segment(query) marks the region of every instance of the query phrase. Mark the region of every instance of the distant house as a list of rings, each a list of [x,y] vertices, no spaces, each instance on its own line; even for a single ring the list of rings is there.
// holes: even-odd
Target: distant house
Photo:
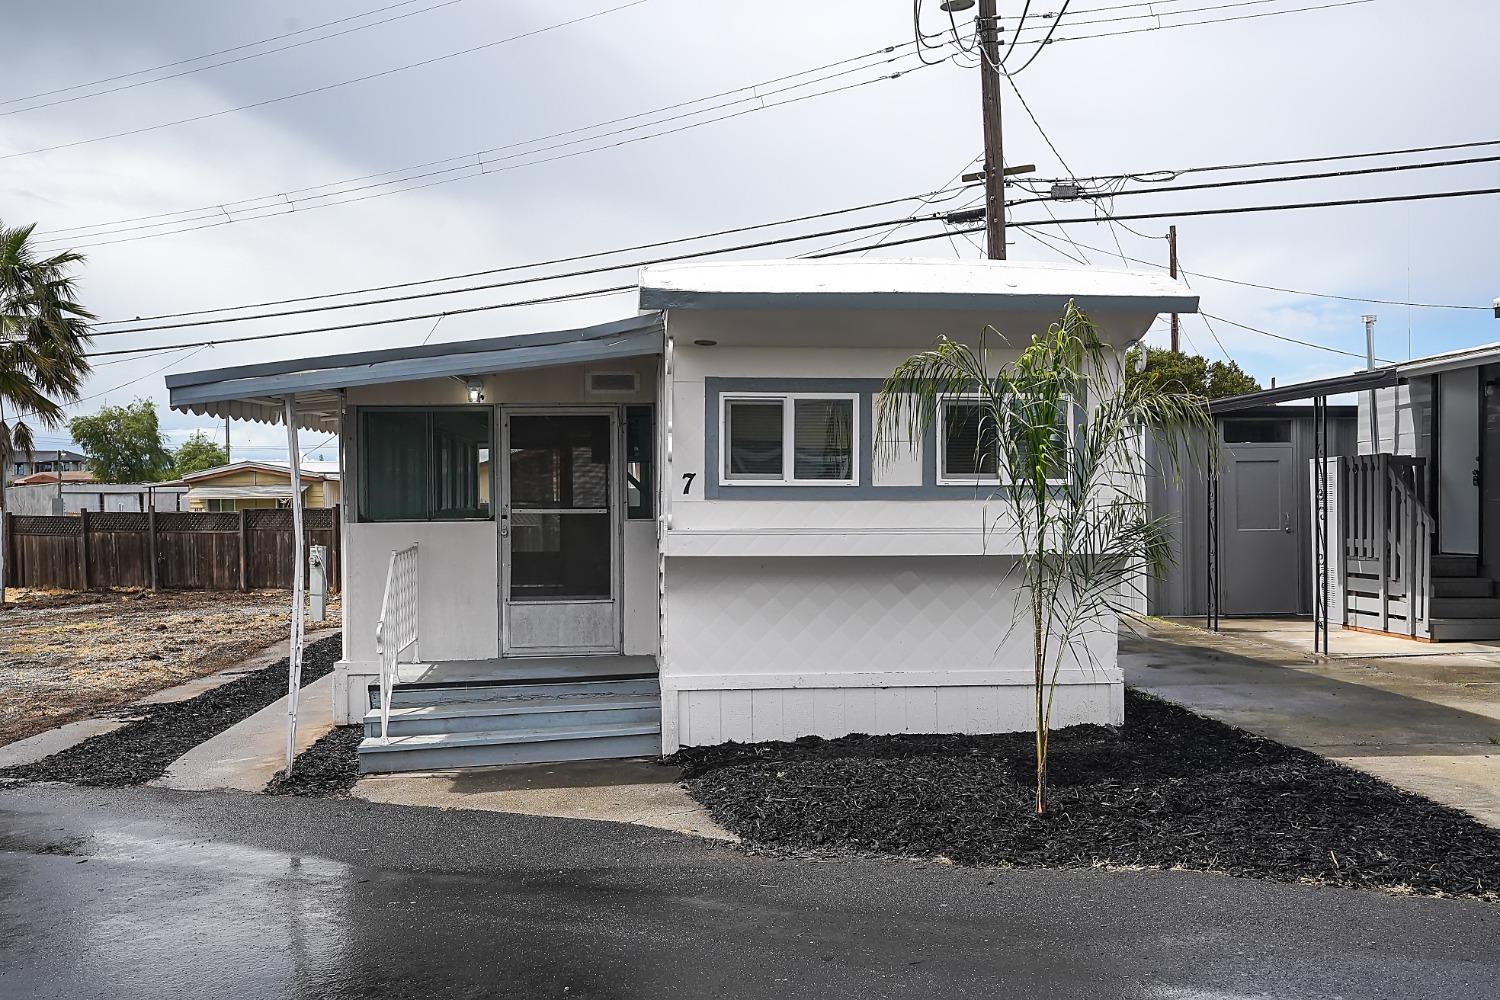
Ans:
[[[61,471],[66,472],[79,472],[84,470],[85,455],[68,450],[34,451],[28,455],[18,450],[12,456],[9,471],[9,479],[14,484],[19,480],[36,473]]]
[[[247,509],[272,509],[289,507],[292,494],[290,470],[286,462],[242,461],[208,469],[182,477],[180,483],[187,485],[187,509],[196,512],[234,512]],[[306,461],[301,464],[301,484],[304,506],[311,508],[333,507],[341,501],[340,479],[337,462]]]
[[[186,510],[187,487],[180,483],[108,484],[94,482],[92,474],[84,472],[66,472],[59,492],[56,473],[38,473],[8,487],[5,492],[7,510],[16,515],[34,515],[77,514],[83,511],[121,513],[144,512],[153,508],[161,512]]]

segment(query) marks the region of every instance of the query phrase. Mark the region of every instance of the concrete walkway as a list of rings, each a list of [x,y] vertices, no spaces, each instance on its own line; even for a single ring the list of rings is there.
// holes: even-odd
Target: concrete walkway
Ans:
[[[284,696],[272,704],[194,748],[175,760],[163,776],[149,783],[155,786],[187,791],[233,790],[259,792],[285,764],[285,755],[288,699]],[[303,687],[299,694],[298,711],[297,752],[302,752],[333,727],[332,696],[334,675],[330,674]]]
[[[455,772],[420,773],[370,776],[360,780],[353,792],[354,797],[381,803],[626,823],[727,841],[739,839],[723,828],[677,782],[678,771],[649,760],[604,760],[478,768]]]
[[[1127,683],[1203,714],[1283,743],[1305,748],[1437,801],[1466,811],[1490,825],[1500,827],[1500,667],[1491,656],[1435,653],[1414,659],[1328,660],[1241,635],[1209,633],[1178,624],[1158,623],[1120,637],[1120,659]]]

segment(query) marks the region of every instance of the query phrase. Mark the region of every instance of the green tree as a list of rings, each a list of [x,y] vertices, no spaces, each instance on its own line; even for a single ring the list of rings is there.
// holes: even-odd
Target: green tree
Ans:
[[[1088,640],[1116,615],[1132,615],[1139,573],[1159,574],[1172,556],[1167,519],[1154,517],[1141,486],[1149,476],[1175,476],[1212,425],[1203,396],[1153,379],[1127,378],[1120,353],[1103,344],[1091,322],[1070,301],[1060,322],[1034,337],[1015,360],[996,366],[1007,339],[991,328],[983,332],[977,349],[942,337],[935,348],[908,358],[886,379],[877,399],[876,442],[888,456],[900,441],[919,441],[945,410],[939,403],[955,396],[975,399],[980,409],[975,458],[1000,471],[1005,482],[992,497],[1004,514],[986,520],[1017,537],[1017,606],[999,613],[1003,620],[1031,622],[1034,695],[1036,810],[1046,812],[1048,742],[1059,671],[1066,662],[1091,667]],[[1150,460],[1139,445],[1142,433],[1153,433],[1161,444]]]
[[[76,285],[70,271],[85,258],[74,251],[42,257],[28,244],[35,225],[8,228],[0,221],[0,484],[16,450],[30,456],[34,446],[34,426],[53,430],[64,424],[64,405],[77,400],[90,368],[85,352],[89,342],[88,321],[95,318],[76,301]],[[3,493],[0,489],[0,512],[4,509]]]
[[[1261,385],[1232,361],[1219,361],[1209,362],[1201,356],[1156,348],[1145,348],[1145,362],[1143,366],[1138,362],[1141,348],[1137,347],[1130,352],[1130,363],[1127,368],[1132,379],[1150,379],[1163,389],[1194,394],[1211,399],[1216,399],[1261,390]]]
[[[86,456],[86,466],[101,483],[131,483],[154,482],[168,478],[172,470],[173,456],[167,449],[159,427],[155,404],[148,400],[139,399],[133,403],[121,406],[106,406],[94,415],[76,417],[69,423],[70,435],[82,448]]]
[[[173,463],[172,474],[176,479],[195,472],[227,464],[228,458],[224,448],[202,431],[196,431],[185,440],[173,454]]]

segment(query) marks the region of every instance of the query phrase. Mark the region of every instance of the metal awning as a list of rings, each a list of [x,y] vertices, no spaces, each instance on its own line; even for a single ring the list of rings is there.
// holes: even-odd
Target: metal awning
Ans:
[[[1386,367],[1356,372],[1346,375],[1277,387],[1214,400],[1209,403],[1210,412],[1215,415],[1294,401],[1313,400],[1352,392],[1365,391],[1396,385],[1403,377],[1402,366],[1392,365]]]
[[[367,351],[217,369],[166,376],[172,409],[199,415],[278,423],[283,419],[283,398],[295,394],[298,425],[305,429],[337,431],[340,390],[349,387],[531,369],[619,358],[660,355],[664,342],[662,315],[654,312],[595,326],[477,340]]]

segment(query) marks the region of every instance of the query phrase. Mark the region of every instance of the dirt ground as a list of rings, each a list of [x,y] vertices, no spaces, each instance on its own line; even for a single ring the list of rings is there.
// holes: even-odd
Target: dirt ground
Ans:
[[[154,692],[226,668],[287,637],[289,595],[286,591],[226,592],[182,591],[143,592],[123,591],[88,593],[22,590],[7,589],[7,606],[0,610],[0,746],[78,719],[106,716]],[[339,595],[329,595],[329,621],[317,627],[340,625]]]

